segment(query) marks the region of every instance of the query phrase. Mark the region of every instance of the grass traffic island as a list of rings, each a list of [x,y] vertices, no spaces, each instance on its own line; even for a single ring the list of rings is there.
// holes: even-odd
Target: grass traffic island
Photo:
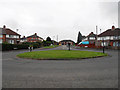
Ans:
[[[92,58],[104,56],[106,56],[108,55],[100,52],[83,51],[71,50],[72,51],[64,50],[50,50],[48,51],[38,51],[28,52],[22,53],[17,55],[17,57],[24,58],[32,59],[43,60],[63,60],[67,59],[65,60],[70,59],[79,59],[88,58]]]

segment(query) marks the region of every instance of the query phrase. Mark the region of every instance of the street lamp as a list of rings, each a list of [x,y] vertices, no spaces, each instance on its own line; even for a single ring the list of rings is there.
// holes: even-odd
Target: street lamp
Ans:
[[[17,34],[16,37],[16,44],[18,44],[17,39],[18,41],[17,36]],[[17,33],[19,29],[16,29],[16,31]]]
[[[70,43],[68,43],[68,47],[69,49],[68,50],[70,51]]]
[[[55,36],[53,36],[53,47],[54,45],[54,40]]]
[[[105,49],[104,44],[104,38],[103,40],[103,53],[105,53],[104,47]]]

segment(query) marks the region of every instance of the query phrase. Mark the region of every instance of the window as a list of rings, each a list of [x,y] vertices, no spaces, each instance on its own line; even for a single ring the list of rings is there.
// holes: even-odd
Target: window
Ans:
[[[95,37],[90,37],[89,39],[91,40],[95,40]]]
[[[18,35],[14,35],[13,34],[14,38],[19,38],[19,36]]]
[[[10,38],[14,38],[14,35],[9,35]]]
[[[11,35],[6,35],[7,38],[13,38],[15,36]]]
[[[14,44],[14,40],[9,40],[8,43]]]
[[[2,36],[4,35],[0,35],[0,38],[4,37]]]
[[[102,41],[101,46],[108,46],[108,42],[104,42],[104,44]]]
[[[115,42],[113,42],[113,46],[115,46]]]
[[[106,40],[106,37],[101,37],[101,40]]]
[[[109,40],[111,38],[108,36],[106,36],[106,40]]]
[[[119,36],[116,36],[116,39],[119,39]]]
[[[14,34],[14,38],[17,38],[16,34],[15,36]]]
[[[102,38],[104,37],[98,37],[97,40],[104,40]]]
[[[2,39],[0,39],[0,43],[2,43]]]
[[[118,36],[113,36],[113,39],[118,39]]]
[[[9,35],[6,35],[7,38],[9,38]]]
[[[16,37],[19,38],[19,36]]]
[[[110,39],[113,40],[113,36],[111,36]]]
[[[118,46],[118,42],[116,42],[116,46]]]

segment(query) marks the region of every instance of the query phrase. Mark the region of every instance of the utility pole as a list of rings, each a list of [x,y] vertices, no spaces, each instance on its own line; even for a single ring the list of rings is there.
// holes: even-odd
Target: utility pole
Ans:
[[[97,42],[98,38],[97,36],[98,34],[98,26],[96,26],[96,42],[95,46],[98,46],[98,40]]]
[[[58,34],[57,36],[57,43],[58,41]]]
[[[96,26],[96,36],[98,33],[98,26]]]
[[[58,34],[57,37],[57,45],[59,45],[58,40]]]
[[[53,47],[54,45],[54,40],[55,36],[53,36]]]
[[[100,35],[101,33],[101,28],[100,30]]]

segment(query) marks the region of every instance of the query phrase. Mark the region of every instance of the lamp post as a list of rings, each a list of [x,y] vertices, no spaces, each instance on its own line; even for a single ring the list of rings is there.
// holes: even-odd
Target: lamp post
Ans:
[[[55,36],[53,36],[53,47],[54,45],[54,40]]]
[[[103,53],[105,53],[104,48],[105,48],[104,45],[104,38],[103,41]]]
[[[68,50],[70,51],[70,43],[68,43],[68,47],[69,49]]]
[[[16,44],[18,44],[17,39],[17,34],[16,37]],[[19,29],[16,29],[16,31],[17,33]]]

